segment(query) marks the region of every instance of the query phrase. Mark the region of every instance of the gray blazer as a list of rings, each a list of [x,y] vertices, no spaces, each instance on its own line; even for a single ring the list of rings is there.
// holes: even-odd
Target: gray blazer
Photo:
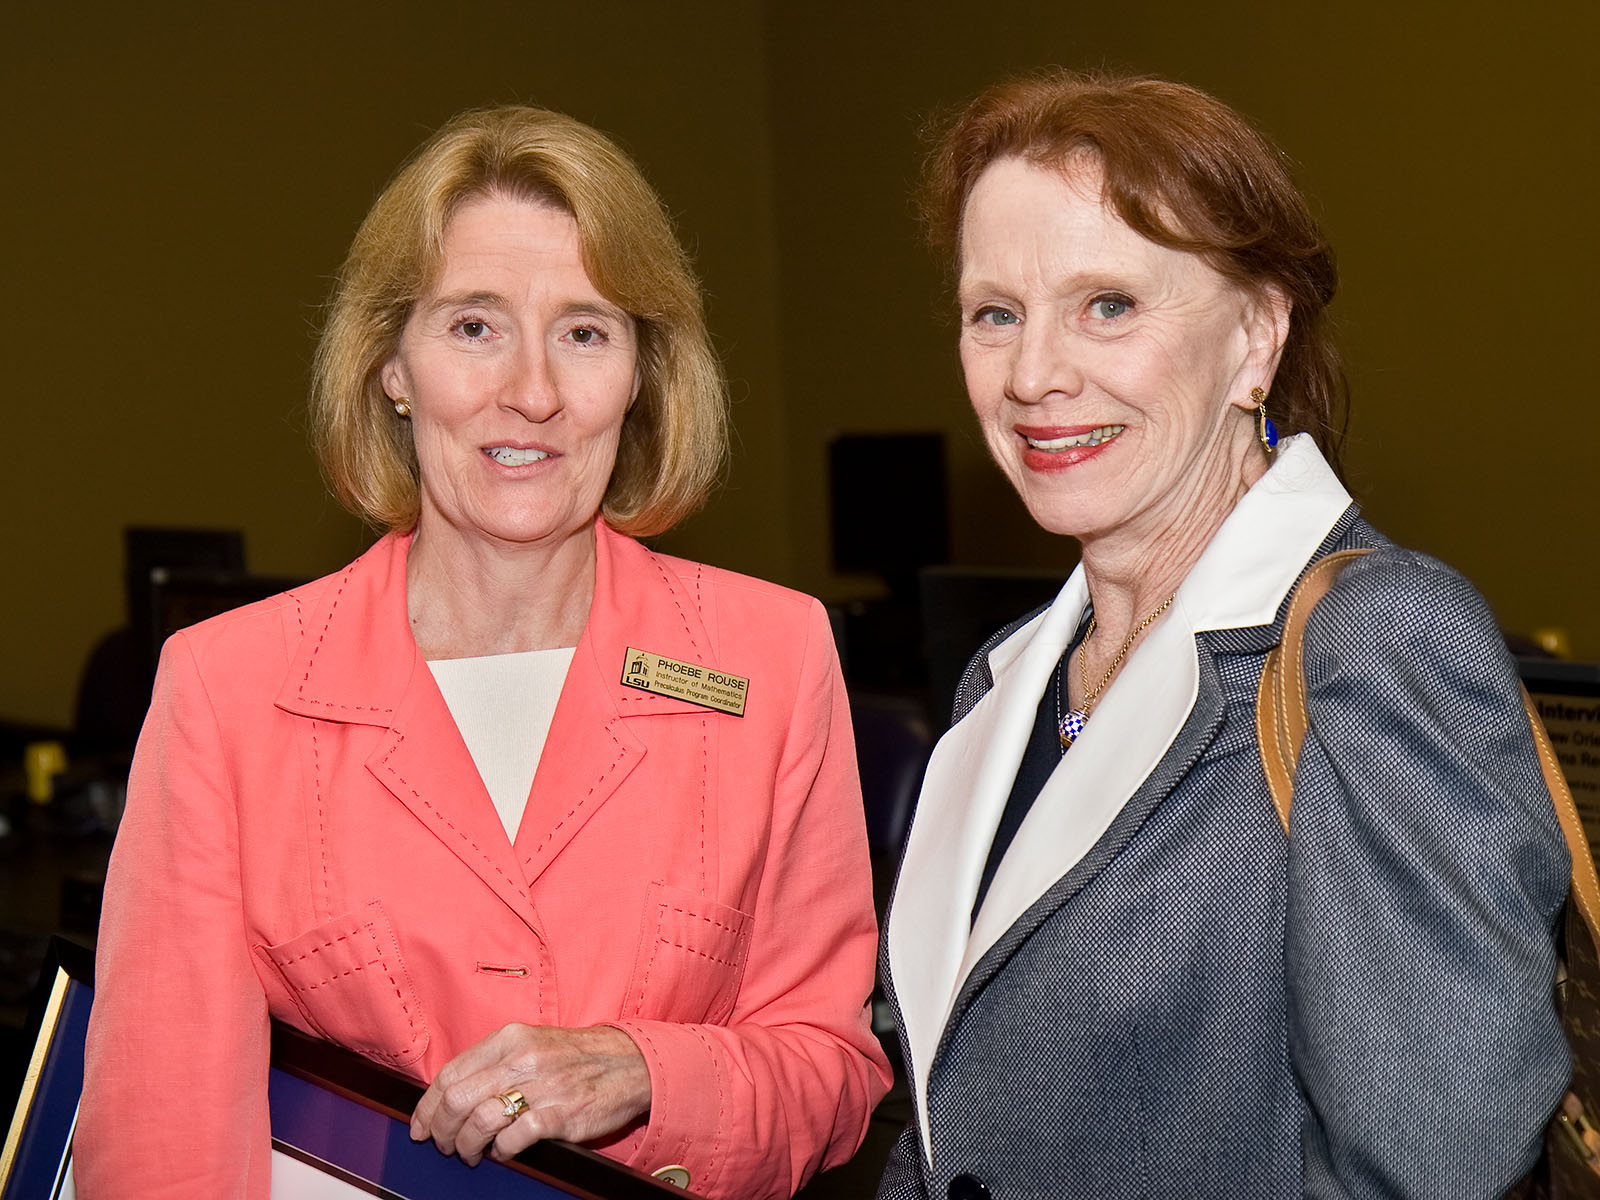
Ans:
[[[1191,712],[1170,747],[1091,848],[991,945],[959,985],[925,1080],[928,1157],[914,1121],[891,1154],[880,1200],[938,1197],[1072,1198],[1498,1197],[1533,1166],[1544,1125],[1567,1084],[1568,1058],[1553,1000],[1553,926],[1566,891],[1569,863],[1523,714],[1514,665],[1483,599],[1449,567],[1385,541],[1350,507],[1312,557],[1355,545],[1375,550],[1346,569],[1309,621],[1305,658],[1310,726],[1296,776],[1290,835],[1286,841],[1264,782],[1254,721],[1256,689],[1265,653],[1279,640],[1287,599],[1271,623],[1196,633],[1200,678]],[[956,706],[959,721],[992,687],[986,646],[974,659]],[[897,1014],[901,1003],[889,952],[890,918],[880,965]]]

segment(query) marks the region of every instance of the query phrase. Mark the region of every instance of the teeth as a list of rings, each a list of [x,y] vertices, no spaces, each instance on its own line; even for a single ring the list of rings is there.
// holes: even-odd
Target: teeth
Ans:
[[[1113,424],[1097,428],[1087,433],[1075,436],[1040,440],[1030,438],[1026,439],[1030,448],[1045,451],[1056,451],[1078,447],[1099,445],[1114,438],[1124,430],[1125,426]]]
[[[486,454],[502,465],[513,466],[526,465],[549,457],[548,452],[532,449],[521,449],[509,447],[495,447],[485,450]]]

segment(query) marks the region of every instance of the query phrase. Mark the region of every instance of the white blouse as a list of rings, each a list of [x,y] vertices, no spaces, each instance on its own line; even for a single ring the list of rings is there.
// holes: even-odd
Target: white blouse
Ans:
[[[431,660],[427,663],[510,839],[514,842],[575,647],[465,658]]]

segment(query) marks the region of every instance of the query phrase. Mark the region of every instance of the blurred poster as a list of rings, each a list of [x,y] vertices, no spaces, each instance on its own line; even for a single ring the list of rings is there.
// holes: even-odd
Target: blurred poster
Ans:
[[[1600,665],[1522,660],[1523,678],[1545,727],[1575,801],[1591,846],[1600,847]]]

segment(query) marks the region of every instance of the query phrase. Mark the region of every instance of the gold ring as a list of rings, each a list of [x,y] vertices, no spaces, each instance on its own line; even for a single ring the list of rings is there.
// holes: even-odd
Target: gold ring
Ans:
[[[529,1107],[525,1098],[520,1091],[513,1089],[494,1097],[503,1104],[503,1115],[509,1119],[515,1119]]]

